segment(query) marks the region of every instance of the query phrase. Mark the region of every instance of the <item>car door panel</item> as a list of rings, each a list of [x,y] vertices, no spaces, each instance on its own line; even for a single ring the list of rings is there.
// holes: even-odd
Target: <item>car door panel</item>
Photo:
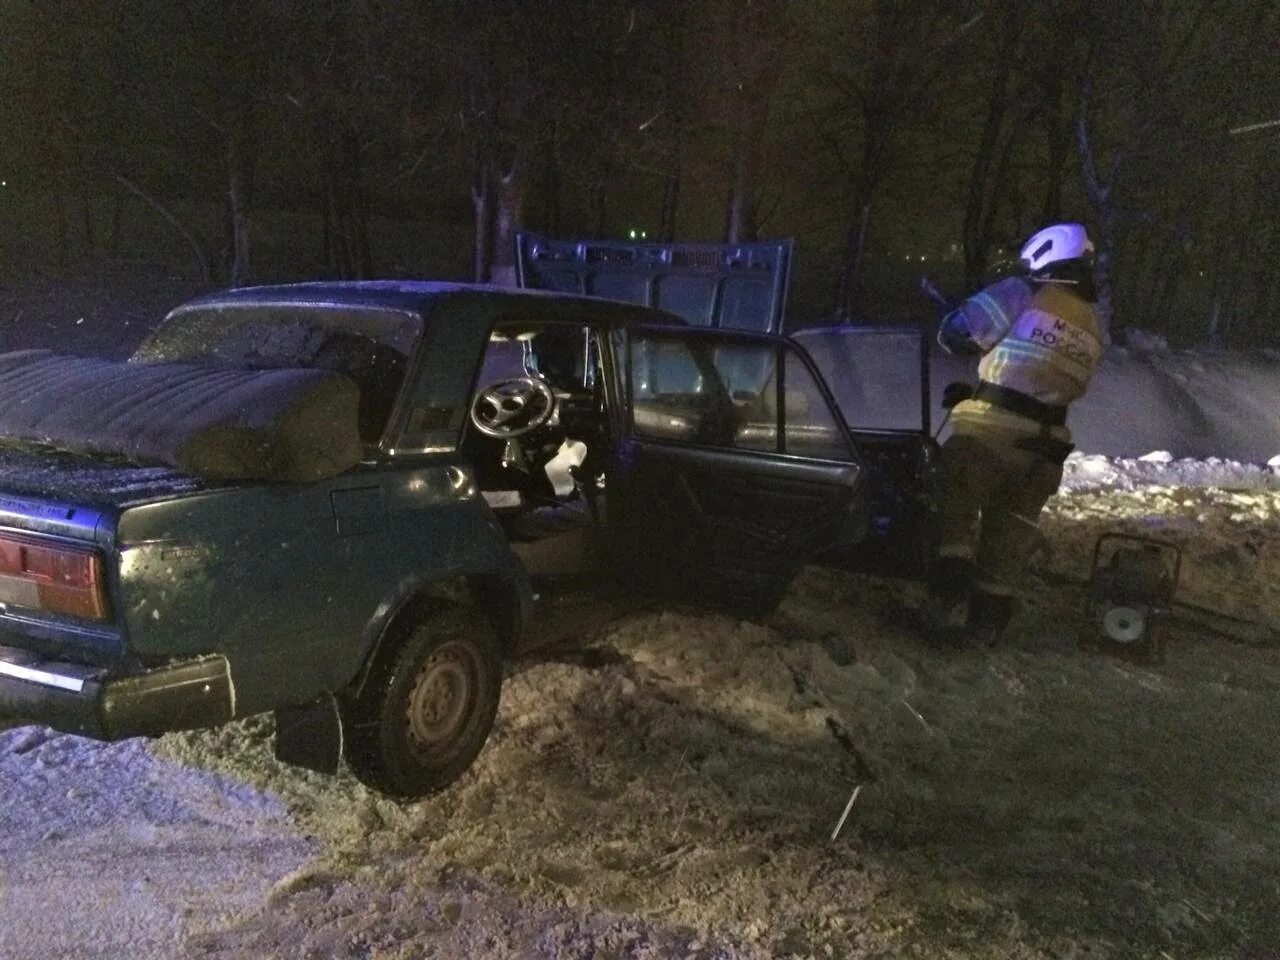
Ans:
[[[620,449],[610,493],[615,542],[626,556],[622,567],[649,583],[665,584],[687,594],[755,613],[775,605],[789,579],[808,557],[863,534],[866,525],[864,470],[824,388],[806,357],[781,338],[667,328],[632,331],[626,375],[630,430]],[[791,431],[804,438],[796,444]]]
[[[787,582],[805,560],[838,544],[851,531],[865,527],[861,469],[852,463],[825,469],[787,462],[664,447],[658,444],[633,442],[627,452],[631,461],[622,502],[633,510],[618,516],[615,529],[631,552],[636,574],[651,585],[663,586],[746,611],[775,604]]]
[[[928,339],[921,328],[842,326],[804,330],[793,338],[807,352],[831,388],[842,416],[867,464],[870,520],[865,541],[852,545],[843,543],[820,558],[821,562],[867,573],[918,578],[924,576],[936,550],[939,475],[937,451],[931,424]]]

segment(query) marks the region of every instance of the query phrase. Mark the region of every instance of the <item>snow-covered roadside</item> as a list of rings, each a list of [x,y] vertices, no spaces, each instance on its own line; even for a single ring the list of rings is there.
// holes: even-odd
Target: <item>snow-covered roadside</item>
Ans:
[[[1115,458],[1097,454],[1072,453],[1064,465],[1062,490],[1073,492],[1112,490],[1133,490],[1146,487],[1170,487],[1267,490],[1280,490],[1280,454],[1263,465],[1218,458],[1197,459],[1176,458],[1167,451],[1153,451],[1135,458]]]
[[[242,912],[256,908],[280,875],[310,861],[319,845],[299,832],[280,801],[242,783],[156,759],[142,739],[110,745],[56,734],[42,728],[24,727],[0,732],[0,957],[11,960],[178,957],[190,935],[229,924]]]
[[[1280,941],[1274,864],[1280,857],[1280,649],[1228,643],[1210,633],[1178,632],[1165,666],[1139,667],[1075,650],[1081,594],[1034,577],[1010,644],[993,651],[941,654],[922,643],[902,621],[920,593],[910,585],[810,568],[767,626],[677,610],[629,618],[592,639],[591,654],[518,665],[506,685],[498,728],[475,767],[450,791],[408,806],[374,796],[347,777],[326,779],[275,764],[262,721],[143,744],[98,745],[23,728],[0,737],[0,957],[242,957],[782,957],[941,956],[971,958],[1275,956]],[[1094,537],[1104,529],[1154,533],[1186,548],[1186,598],[1236,616],[1280,624],[1280,487],[1266,469],[1155,458],[1126,462],[1074,457],[1046,518],[1047,566],[1071,580],[1083,576]],[[855,786],[862,788],[838,840],[829,835]],[[53,948],[36,940],[51,914],[59,919]]]

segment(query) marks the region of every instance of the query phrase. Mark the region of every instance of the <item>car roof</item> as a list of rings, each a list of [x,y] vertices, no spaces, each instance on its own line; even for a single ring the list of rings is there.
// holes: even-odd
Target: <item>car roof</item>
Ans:
[[[629,326],[637,323],[683,325],[685,321],[668,312],[621,301],[583,295],[481,284],[417,280],[359,280],[355,281],[317,281],[232,288],[203,295],[185,302],[171,311],[170,316],[191,310],[244,306],[288,306],[338,308],[342,307],[384,309],[421,313],[442,299],[486,301],[495,313],[507,306],[539,304],[539,313],[545,313],[556,304],[573,305],[577,314],[585,310],[594,324],[611,327]]]

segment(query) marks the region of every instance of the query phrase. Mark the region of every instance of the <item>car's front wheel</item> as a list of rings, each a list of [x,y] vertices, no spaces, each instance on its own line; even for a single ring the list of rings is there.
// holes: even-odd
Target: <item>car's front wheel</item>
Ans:
[[[496,715],[502,679],[502,656],[496,629],[485,618],[456,607],[432,616],[409,634],[398,648],[380,655],[360,695],[344,703],[345,757],[356,776],[367,785],[382,792],[406,798],[419,797],[446,787],[469,767],[485,743]]]

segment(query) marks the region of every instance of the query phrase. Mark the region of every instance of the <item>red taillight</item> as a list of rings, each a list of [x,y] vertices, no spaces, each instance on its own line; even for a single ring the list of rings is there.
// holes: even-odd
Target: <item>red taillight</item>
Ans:
[[[0,537],[0,603],[94,620],[107,620],[108,610],[101,556],[96,550],[67,545],[17,534],[3,533]]]

